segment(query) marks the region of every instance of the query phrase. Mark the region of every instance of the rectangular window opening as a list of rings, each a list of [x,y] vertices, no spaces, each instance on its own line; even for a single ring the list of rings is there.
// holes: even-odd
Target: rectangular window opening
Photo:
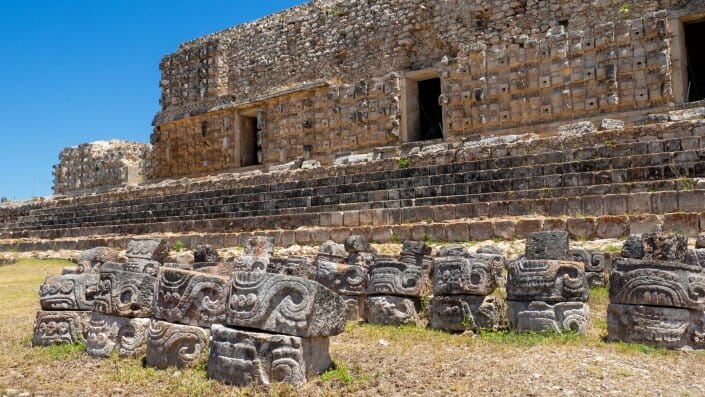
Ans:
[[[705,99],[705,41],[702,40],[705,35],[705,19],[700,21],[684,24],[685,43],[686,47],[688,75],[687,98],[689,102],[697,101]]]
[[[243,167],[248,166],[259,165],[263,163],[263,155],[261,145],[261,131],[258,127],[257,117],[250,117],[242,116],[242,125],[240,137],[240,162]]]

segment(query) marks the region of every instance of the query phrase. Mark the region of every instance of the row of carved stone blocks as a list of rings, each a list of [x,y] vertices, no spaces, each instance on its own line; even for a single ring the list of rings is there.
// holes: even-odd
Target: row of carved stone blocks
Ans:
[[[527,240],[525,256],[509,263],[507,281],[508,313],[510,328],[522,332],[549,332],[561,333],[565,331],[574,331],[580,334],[586,333],[590,326],[589,308],[587,304],[589,288],[585,267],[586,262],[576,260],[569,247],[569,241],[567,232],[533,232]]]
[[[701,234],[696,243],[696,249],[688,249],[688,238],[682,235],[649,233],[641,235],[632,235],[624,244],[621,258],[615,258],[610,276],[610,302],[607,315],[608,339],[612,341],[621,341],[633,343],[642,343],[670,349],[705,349],[705,273],[702,268],[705,263],[705,235]]]
[[[83,264],[79,259],[79,273],[47,278],[40,291],[42,311],[38,313],[34,336],[34,345],[69,343],[87,339],[87,353],[97,357],[106,357],[116,351],[120,356],[134,356],[146,353],[146,365],[158,368],[194,366],[203,360],[208,350],[208,375],[229,384],[244,385],[254,383],[287,382],[301,385],[307,377],[327,369],[331,364],[328,348],[328,337],[343,332],[345,323],[343,298],[316,282],[303,278],[264,272],[271,253],[271,243],[262,239],[253,239],[253,246],[241,257],[231,263],[201,263],[194,265],[160,265],[169,253],[164,241],[134,241],[128,244],[127,263],[117,263],[108,249],[97,249],[84,253],[84,257],[94,256]],[[135,257],[140,252],[149,257]],[[243,268],[251,271],[236,271]]]

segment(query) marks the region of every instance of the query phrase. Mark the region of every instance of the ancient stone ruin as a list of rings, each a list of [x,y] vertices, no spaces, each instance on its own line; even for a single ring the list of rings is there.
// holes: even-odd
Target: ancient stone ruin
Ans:
[[[584,263],[573,261],[570,254],[568,234],[564,232],[537,232],[531,234],[527,240],[525,256],[509,263],[507,280],[508,312],[510,328],[522,332],[530,331],[537,332],[551,331],[558,333],[569,331],[585,333],[590,325],[589,308],[587,304],[589,289]]]
[[[420,298],[429,294],[431,288],[430,283],[430,273],[432,265],[431,248],[422,242],[405,241],[399,258],[384,256],[378,256],[375,263],[369,267],[369,279],[366,293],[367,297],[365,301],[365,320],[371,324],[391,325],[414,324],[419,320],[421,305]]]
[[[342,297],[317,282],[299,277],[267,272],[267,263],[271,254],[271,240],[264,238],[249,239],[246,254],[229,263],[219,262],[184,264],[164,264],[169,254],[165,240],[132,240],[128,246],[126,262],[120,263],[100,260],[114,258],[106,248],[97,248],[81,254],[78,267],[69,274],[47,278],[40,290],[41,311],[37,315],[33,339],[34,346],[87,342],[87,353],[94,357],[146,355],[145,365],[159,369],[193,367],[207,360],[208,376],[223,382],[239,386],[283,382],[297,385],[331,367],[328,337],[344,332],[346,304]],[[200,247],[196,259],[220,259],[207,247]]]
[[[609,340],[645,344],[672,349],[705,349],[705,300],[704,296],[705,276],[701,262],[705,255],[703,239],[699,237],[696,249],[688,249],[688,240],[685,236],[674,234],[651,234],[633,235],[624,244],[621,258],[615,258],[610,276],[610,302],[607,319]]]
[[[497,288],[504,286],[502,271],[505,266],[505,258],[498,254],[471,254],[461,246],[449,246],[441,249],[434,261],[432,274],[433,296],[430,300],[429,309],[429,327],[450,331],[459,331],[498,330],[507,328],[506,301],[500,294],[495,294]]]

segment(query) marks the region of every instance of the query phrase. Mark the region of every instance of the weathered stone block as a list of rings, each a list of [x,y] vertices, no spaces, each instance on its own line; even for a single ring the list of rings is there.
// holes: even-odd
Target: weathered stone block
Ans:
[[[316,261],[315,268],[312,279],[341,295],[363,295],[367,288],[368,279],[367,268],[360,266],[352,266],[345,264],[332,261],[319,255]]]
[[[87,335],[87,353],[93,357],[103,358],[108,357],[115,351],[120,357],[135,357],[146,353],[147,336],[151,319],[134,319],[122,317],[103,315],[96,313],[91,313],[90,322]]]
[[[488,261],[480,259],[472,259],[467,257],[457,256],[446,256],[435,258],[432,276],[433,290],[433,295],[479,295],[484,296],[489,295],[496,289],[496,284],[493,269],[491,265]]]
[[[583,264],[579,262],[548,260],[531,260],[521,259],[509,263],[508,268],[507,291],[509,300],[518,301],[544,301],[548,302],[579,301],[583,302],[587,300],[589,291]]]
[[[541,232],[531,233],[527,239],[525,255],[527,259],[540,259],[563,260],[569,258],[569,242],[568,233],[564,231],[550,231],[546,232]]]
[[[590,317],[589,308],[587,304],[580,302],[564,302],[553,304],[540,301],[526,302],[508,301],[508,316],[511,329],[521,332],[550,332],[561,333],[567,331],[572,331],[580,334],[584,334],[590,329]]]
[[[696,311],[679,308],[659,307],[636,305],[609,304],[607,311],[607,321],[608,341],[615,342],[617,341],[646,344],[669,349],[705,349],[705,314],[701,311]]]
[[[308,278],[314,266],[310,258],[303,256],[289,256],[291,257],[281,258],[274,257],[270,259],[267,268],[267,272],[269,273],[285,275]]]
[[[455,295],[451,296],[435,296],[430,299],[429,310],[429,324],[431,328],[453,331],[478,330],[489,329],[494,331],[507,328],[506,303],[502,298],[494,296]]]
[[[265,237],[258,236],[249,238],[245,242],[245,256],[266,257],[273,255],[274,243],[274,239],[270,237]]]
[[[209,377],[231,385],[241,386],[256,385],[269,385],[273,383],[288,383],[294,385],[303,385],[307,379],[327,370],[332,364],[328,351],[329,341],[327,337],[308,338],[252,332],[228,328],[218,324],[211,327],[212,336],[207,371]]]
[[[162,263],[167,260],[169,253],[169,248],[166,240],[160,239],[132,239],[128,244],[126,254],[128,261],[152,261]]]
[[[116,252],[107,247],[98,247],[87,250],[80,253],[76,261],[78,265],[78,273],[98,273],[103,263],[108,262],[117,262],[118,256]]]
[[[418,299],[396,296],[368,296],[365,301],[365,320],[369,323],[383,325],[395,325],[414,324],[419,320],[420,306]]]
[[[206,358],[205,353],[208,348],[210,336],[210,330],[192,326],[173,324],[167,322],[152,320],[150,324],[147,341],[146,366],[161,369],[171,367],[184,368],[197,366]]]
[[[610,274],[610,302],[617,304],[644,305],[676,307],[697,310],[705,310],[705,275],[699,265],[693,266],[685,263],[669,261],[641,260],[625,258],[616,258],[613,263],[612,270]]]
[[[367,291],[367,295],[386,295],[413,296],[417,297],[426,294],[430,289],[429,268],[415,265],[393,259],[389,257],[378,257],[377,262],[369,268],[369,277]]]
[[[224,323],[226,312],[226,304],[229,292],[230,278],[184,270],[162,267],[159,271],[154,310],[154,318],[174,323],[204,327],[217,323]]]
[[[221,258],[217,250],[212,247],[208,245],[199,245],[194,252],[194,262],[199,263],[212,263],[219,262]]]
[[[126,317],[151,317],[153,312],[152,308],[154,300],[154,294],[157,283],[156,275],[158,263],[144,261],[146,262],[122,264],[110,262],[104,264],[100,272],[100,279],[97,294],[95,298],[93,310],[98,313]]]
[[[336,335],[344,331],[345,323],[345,303],[342,297],[314,281],[296,277],[257,272],[235,272],[233,276],[227,308],[225,324],[238,327],[243,327],[290,335],[307,337]]]
[[[589,288],[600,287],[607,287],[607,278],[605,272],[586,272],[586,275]]]
[[[39,292],[41,309],[49,311],[58,310],[89,311],[93,309],[95,296],[98,290],[98,286],[99,278],[98,274],[86,273],[84,274],[77,274],[48,277],[41,286]]]
[[[350,235],[345,241],[344,245],[345,249],[348,253],[371,252],[371,248],[368,241],[363,236],[357,235]]]
[[[648,233],[646,234],[630,236],[625,242],[622,249],[622,256],[626,258],[665,261],[685,261],[688,240],[686,236],[676,234],[656,233]]]
[[[72,344],[85,341],[90,320],[90,312],[76,311],[39,311],[36,316],[33,334],[32,346],[45,346],[67,344]]]

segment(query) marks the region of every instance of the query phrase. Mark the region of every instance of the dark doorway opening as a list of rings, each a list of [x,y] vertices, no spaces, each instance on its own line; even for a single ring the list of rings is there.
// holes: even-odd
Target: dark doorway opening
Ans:
[[[685,37],[688,69],[688,86],[687,90],[688,102],[696,101],[705,99],[705,21],[684,24]]]
[[[418,82],[418,92],[419,112],[420,122],[419,141],[443,139],[443,113],[439,98],[441,94],[441,82],[440,78],[431,78],[433,79],[423,80]]]
[[[242,116],[242,125],[240,137],[240,162],[242,167],[262,164],[262,154],[260,140],[258,139],[261,132],[258,127],[257,118]]]

